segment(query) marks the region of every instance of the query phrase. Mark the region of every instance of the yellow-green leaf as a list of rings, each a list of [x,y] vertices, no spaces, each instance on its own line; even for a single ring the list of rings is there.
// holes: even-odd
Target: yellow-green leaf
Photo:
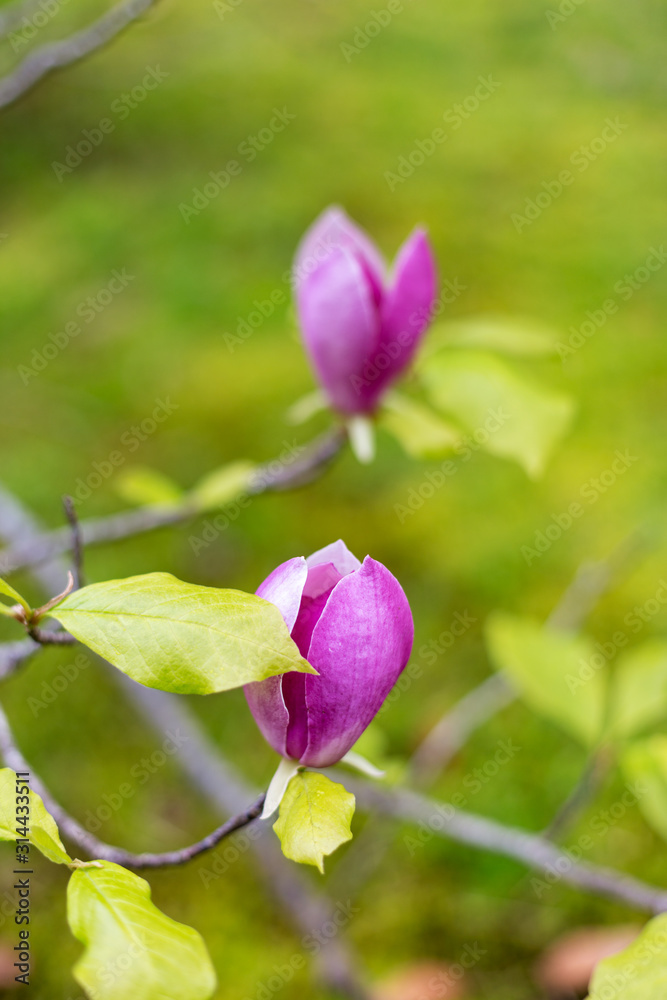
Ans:
[[[667,995],[667,959],[665,953],[665,943],[667,939],[667,915],[660,915],[649,922],[636,940],[625,950],[600,962],[593,975],[588,1000],[664,1000]]]
[[[591,640],[546,627],[532,619],[496,613],[487,620],[486,636],[489,653],[496,667],[504,672],[521,697],[530,707],[559,724],[585,745],[591,746],[601,735],[607,688],[607,679],[604,671],[592,666],[591,660],[594,650]]]
[[[426,362],[422,370],[422,376],[433,405],[456,419],[489,453],[517,461],[533,479],[541,475],[556,445],[569,426],[574,410],[572,402],[568,396],[528,380],[494,355],[470,351],[441,352]]]
[[[73,970],[76,979],[94,1000],[207,1000],[216,989],[216,976],[205,945],[199,933],[165,915],[152,903],[150,887],[146,881],[113,863],[101,861],[100,866],[75,870],[70,880],[67,897],[69,923],[73,934],[87,948]]]
[[[26,600],[6,581],[2,578],[0,578],[0,595],[8,597],[14,602],[21,605],[27,612],[31,611],[30,606]],[[3,608],[6,612],[8,609]]]
[[[444,347],[475,348],[499,352],[505,354],[536,358],[554,355],[557,350],[557,336],[554,330],[534,320],[520,317],[503,317],[482,315],[438,324],[429,333],[429,348],[434,346],[440,349]]]
[[[640,808],[647,822],[667,841],[667,736],[659,734],[648,739],[636,742],[625,748],[621,756],[621,765],[626,778],[637,787],[637,797]]]
[[[46,857],[54,863],[68,864],[71,860],[61,841],[56,823],[46,809],[39,795],[29,790],[27,807],[29,811],[28,815],[21,813],[19,818],[27,820],[27,838],[32,846],[36,847]],[[17,778],[13,769],[5,768],[0,770],[0,840],[13,841],[24,836],[17,829],[17,806],[23,807],[27,804],[17,800],[17,794],[24,796],[24,790],[30,783],[22,783],[21,790],[17,793]]]
[[[146,686],[183,694],[209,694],[237,687],[294,670],[309,673],[316,673],[301,656],[277,607],[259,597],[234,590],[210,588],[185,583],[165,572],[90,585],[72,593],[50,612],[71,634],[133,679]]]
[[[355,797],[346,791],[343,786],[318,773],[306,771],[298,774],[291,780],[280,805],[279,817],[273,828],[280,840],[284,855],[294,861],[315,866],[324,873],[324,857],[352,838],[350,826],[355,807]]]
[[[609,727],[612,735],[618,737],[629,737],[655,724],[667,722],[667,643],[661,639],[650,640],[620,656],[616,663],[613,677]]]
[[[385,404],[380,413],[379,423],[384,429],[393,434],[409,455],[418,458],[426,458],[439,457],[453,450],[462,441],[462,432],[441,417],[429,408],[411,398],[394,393],[386,399]]]
[[[193,489],[190,494],[190,498],[197,509],[203,511],[215,509],[233,500],[248,490],[251,478],[256,469],[255,465],[248,461],[238,461],[224,466],[205,476]]]
[[[116,493],[129,504],[166,507],[179,507],[183,502],[183,492],[176,482],[158,470],[145,466],[129,466],[119,473],[114,483]]]

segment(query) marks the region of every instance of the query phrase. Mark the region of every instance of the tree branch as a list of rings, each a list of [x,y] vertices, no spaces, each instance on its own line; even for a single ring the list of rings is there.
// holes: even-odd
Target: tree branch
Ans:
[[[223,817],[240,812],[248,801],[256,794],[223,756],[203,728],[199,720],[183,699],[158,690],[142,687],[105,662],[100,660],[135,710],[163,739],[176,732],[185,736],[175,756],[191,783]],[[295,867],[285,860],[275,839],[261,836],[249,845],[256,855],[270,891],[282,906],[298,934],[307,935],[335,925],[336,914],[328,898],[313,891],[309,883]],[[344,939],[339,935],[333,938],[326,934],[317,957],[321,979],[326,986],[354,1000],[370,1000],[356,970],[356,963]],[[0,537],[17,539],[27,545],[32,537],[42,534],[36,521],[16,499],[0,485]],[[44,561],[33,572],[47,593],[56,593],[63,588],[67,570],[59,562]],[[11,656],[24,661],[40,648],[29,639],[12,645]],[[5,658],[9,663],[10,655],[7,651]]]
[[[281,491],[302,486],[317,477],[330,463],[341,450],[346,440],[346,431],[337,427],[311,443],[302,457],[287,466],[274,467],[277,463],[271,462],[259,467],[254,478],[256,485],[248,491],[253,497],[272,491]],[[86,546],[113,542],[190,520],[200,512],[187,501],[180,507],[167,509],[143,508],[81,522],[79,526],[81,543]],[[5,575],[50,561],[72,549],[72,533],[69,526],[48,532],[33,532],[22,540],[11,544],[0,553],[0,575]],[[2,533],[5,537],[13,537],[4,529]],[[0,490],[0,505],[4,499]]]
[[[0,107],[8,105],[17,99],[51,71],[72,64],[104,46],[153,5],[157,0],[124,0],[87,27],[62,40],[48,43],[33,50],[22,60],[14,70],[0,80]]]
[[[20,667],[42,647],[32,639],[26,639],[26,640],[0,645],[0,680],[3,680],[15,673]]]
[[[265,795],[261,794],[250,807],[229,819],[210,834],[196,843],[182,849],[161,853],[133,853],[100,840],[82,826],[57,803],[33,768],[25,759],[16,745],[6,714],[0,706],[0,754],[7,766],[18,772],[29,772],[31,777],[31,788],[40,795],[46,808],[56,821],[63,835],[85,851],[95,860],[106,860],[134,869],[156,868],[183,865],[200,854],[213,848],[225,838],[258,818],[262,811]]]
[[[530,868],[553,876],[567,884],[625,903],[637,909],[657,914],[667,911],[667,890],[649,885],[612,869],[576,861],[565,851],[541,836],[510,827],[476,815],[456,810],[449,804],[439,803],[407,790],[385,790],[358,780],[346,778],[346,787],[355,794],[363,805],[399,819],[425,824],[432,835],[451,839],[463,844],[512,858]]]
[[[397,818],[424,824],[435,834],[445,836],[464,844],[510,857],[537,871],[556,873],[564,882],[654,913],[667,912],[667,891],[647,884],[611,869],[575,861],[547,839],[476,815],[457,810],[445,803],[438,803],[407,790],[386,790],[347,777],[346,785],[365,806]],[[134,854],[99,840],[76,821],[56,802],[16,746],[6,715],[0,707],[0,751],[6,764],[14,770],[30,772],[32,788],[39,794],[65,836],[84,849],[94,859],[108,860],[132,868],[141,869],[181,865],[215,846],[226,837],[257,819],[263,807],[264,795],[259,796],[252,805],[230,819],[206,837],[189,847],[169,852]]]

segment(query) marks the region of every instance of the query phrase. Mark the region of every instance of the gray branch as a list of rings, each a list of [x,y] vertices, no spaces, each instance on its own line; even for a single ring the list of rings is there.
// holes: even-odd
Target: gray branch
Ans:
[[[45,44],[31,51],[14,70],[0,80],[0,107],[8,105],[16,100],[50,72],[76,62],[107,44],[154,4],[157,0],[126,0],[107,12],[89,26],[64,39]]]
[[[168,693],[143,687],[101,660],[137,712],[163,740],[169,733],[179,732],[185,736],[176,758],[192,784],[222,817],[241,813],[257,794],[225,759],[184,700]],[[314,891],[292,864],[285,861],[275,838],[259,836],[251,845],[271,891],[299,933],[306,935],[331,924],[336,914],[328,898]],[[317,958],[321,977],[327,986],[354,1000],[368,1000],[368,996],[360,980],[354,959],[341,935],[325,940]],[[20,544],[29,544],[32,537],[41,534],[38,523],[8,491],[0,487],[0,538],[12,538]],[[48,594],[58,593],[65,585],[68,570],[61,562],[41,562],[32,572]],[[13,662],[13,670],[41,647],[28,638],[22,643],[8,644],[0,648],[0,664]],[[332,454],[334,438],[330,435],[328,453],[321,442],[319,446],[323,469]],[[345,441],[338,436],[338,451]]]
[[[253,478],[254,486],[248,491],[255,496],[272,491],[281,491],[299,487],[319,476],[342,449],[346,439],[346,432],[341,428],[335,428],[314,441],[305,450],[302,456],[288,465],[282,465],[276,470],[272,461],[260,467]],[[180,507],[167,509],[153,508],[141,508],[106,517],[86,520],[80,523],[81,540],[83,547],[114,542],[191,520],[199,512],[187,501]],[[73,540],[71,529],[66,527],[47,532],[34,532],[21,536],[5,527],[3,522],[1,535],[8,540],[8,545],[0,554],[0,576],[41,565],[72,550]],[[7,501],[8,493],[0,488],[0,521]]]
[[[210,834],[196,843],[182,849],[160,853],[133,853],[100,840],[80,824],[55,800],[33,768],[25,759],[16,745],[6,714],[0,706],[0,753],[6,765],[15,771],[29,773],[31,787],[41,798],[48,811],[56,821],[62,834],[88,854],[93,860],[105,860],[134,869],[158,868],[182,865],[216,846],[225,838],[257,819],[262,811],[265,795],[260,795],[251,806],[229,819]]]
[[[667,890],[649,885],[623,873],[611,869],[576,861],[556,845],[543,837],[472,814],[457,810],[447,803],[439,803],[407,790],[387,790],[356,780],[346,779],[346,785],[358,798],[362,805],[399,819],[418,823],[432,836],[444,837],[481,850],[487,850],[510,858],[553,879],[624,903],[634,908],[656,914],[667,912]]]
[[[652,886],[611,869],[575,861],[546,838],[504,825],[477,815],[456,810],[450,805],[433,801],[408,790],[394,789],[388,790],[346,777],[346,785],[364,806],[400,819],[418,823],[433,835],[447,837],[463,844],[509,857],[531,868],[569,884],[656,914],[667,911],[667,890]],[[152,868],[179,865],[212,848],[224,838],[257,818],[262,808],[264,796],[260,796],[249,809],[245,809],[204,839],[184,849],[160,854],[133,854],[100,841],[67,814],[53,798],[15,745],[5,713],[0,708],[0,751],[6,764],[17,771],[30,772],[31,786],[41,797],[65,836],[87,851],[95,859],[105,859],[134,868]],[[170,700],[165,700],[157,713],[162,723],[177,724],[181,714],[179,709],[174,713]],[[196,751],[196,768],[206,761],[218,770],[216,760],[210,758],[205,742],[200,741]],[[234,775],[232,791],[224,797],[228,803],[246,792]],[[303,926],[311,931],[314,913],[308,912]],[[296,902],[290,889],[290,904]]]

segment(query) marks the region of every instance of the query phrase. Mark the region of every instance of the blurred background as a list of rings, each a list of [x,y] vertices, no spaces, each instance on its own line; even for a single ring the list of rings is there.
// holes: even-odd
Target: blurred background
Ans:
[[[457,288],[442,317],[523,316],[553,327],[564,342],[611,298],[619,306],[571,356],[520,362],[541,383],[570,393],[577,415],[542,477],[532,481],[518,465],[478,450],[421,508],[400,521],[395,509],[437,464],[409,458],[381,431],[376,463],[364,468],[347,452],[321,480],[298,492],[260,497],[197,555],[190,541],[206,520],[88,551],[85,566],[90,581],[162,570],[196,583],[252,590],[278,562],[343,537],[356,555],[373,554],[399,577],[415,610],[417,679],[379,716],[368,739],[396,774],[441,715],[492,672],[483,641],[483,622],[496,609],[546,618],[582,563],[605,558],[638,529],[647,541],[595,609],[588,628],[604,642],[634,609],[655,596],[665,571],[664,509],[667,366],[665,272],[642,272],[629,295],[619,290],[665,239],[667,14],[655,0],[507,1],[368,3],[164,0],[106,49],[45,80],[0,115],[0,479],[49,527],[63,523],[61,499],[119,450],[124,461],[78,505],[83,519],[125,509],[114,480],[134,463],[158,468],[185,487],[231,459],[267,460],[327,427],[326,415],[295,429],[284,420],[288,407],[314,387],[295,327],[286,275],[301,232],[328,203],[342,203],[390,256],[416,223],[428,226],[443,278]],[[551,996],[535,967],[548,946],[575,927],[636,923],[642,915],[557,884],[539,899],[523,867],[434,837],[411,851],[412,827],[385,822],[329,859],[324,881],[313,871],[312,882],[356,909],[343,931],[374,984],[420,962],[455,963],[475,944],[482,950],[463,986],[471,1000],[535,1000]],[[211,830],[216,818],[170,759],[139,786],[135,766],[160,745],[95,661],[43,709],[32,703],[72,660],[72,651],[49,649],[5,685],[2,696],[23,750],[69,809],[83,819],[128,780],[134,790],[97,830],[105,840],[139,850],[179,846]],[[585,751],[517,701],[475,733],[432,788],[444,802],[463,789],[473,811],[534,831],[543,830],[580,776]],[[304,947],[247,853],[206,889],[192,868],[151,875],[156,903],[204,934],[219,975],[219,1000],[261,997],[261,984]],[[69,970],[80,949],[65,927],[65,872],[40,861],[34,892],[34,997],[80,997]],[[215,742],[259,786],[276,767],[238,692],[191,701]],[[587,858],[659,882],[664,876],[661,843],[634,807],[595,843]],[[521,551],[613,463],[617,449],[636,459],[542,555],[530,561]],[[2,40],[0,66],[8,73],[32,46],[66,35],[102,12],[99,4],[73,0],[58,8],[32,41]],[[510,736],[521,750],[471,794],[470,778]],[[335,996],[315,982],[311,962],[276,994],[286,998]],[[611,772],[596,801],[577,823],[583,830],[622,790],[623,779]],[[419,651],[450,628],[457,614],[475,619],[448,649],[429,656]],[[398,168],[439,127],[448,135],[416,170]],[[80,328],[38,372],[38,355],[74,321]],[[243,166],[223,189],[195,198],[233,159]],[[239,336],[253,311],[275,293],[280,302],[248,335]],[[568,167],[575,177],[559,196],[534,201]],[[149,434],[135,432],[161,402],[171,411]],[[642,626],[641,641],[666,629],[663,608]],[[103,138],[83,157],[67,151],[97,131]],[[493,91],[470,110],[481,78],[494,81]],[[3,920],[0,941],[13,945],[13,923]],[[17,576],[29,596],[41,597],[33,579]],[[282,132],[270,129],[277,109],[288,119]],[[3,623],[2,639],[20,638],[19,629]],[[611,119],[615,139],[596,144]]]

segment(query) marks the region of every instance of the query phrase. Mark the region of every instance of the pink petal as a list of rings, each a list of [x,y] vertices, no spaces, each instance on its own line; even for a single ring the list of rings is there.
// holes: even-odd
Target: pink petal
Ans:
[[[376,301],[379,302],[386,272],[386,265],[383,257],[376,245],[365,232],[352,221],[342,208],[336,206],[332,206],[323,212],[307,231],[301,241],[297,250],[295,261],[295,277],[297,285],[323,262],[333,249],[345,249],[355,252],[363,262],[364,269],[371,283]]]
[[[319,380],[335,408],[344,413],[363,412],[365,402],[357,384],[367,360],[377,349],[380,328],[379,317],[368,282],[358,258],[349,251],[337,249],[332,251],[322,265],[300,283],[297,292],[297,304],[304,342]]]
[[[305,559],[310,573],[314,567],[324,564],[331,563],[341,576],[345,576],[361,567],[361,563],[347,547],[343,541],[339,539],[314,553]]]
[[[256,591],[257,596],[261,597],[277,606],[281,612],[288,628],[291,632],[295,624],[308,574],[308,569],[306,561],[303,557],[295,557],[279,565],[262,583]]]
[[[411,652],[414,634],[412,615],[407,599],[399,583],[387,569],[367,556],[360,570],[346,576],[335,586],[313,632],[308,659],[319,673],[318,677],[303,675],[308,718],[308,744],[300,759],[303,764],[322,767],[335,763],[350,749],[375,716],[407,663]]]
[[[262,681],[245,685],[244,691],[248,705],[257,725],[265,739],[276,752],[283,756],[287,756],[287,734],[289,723],[289,714],[285,705],[282,692],[282,676],[275,676]],[[300,677],[305,675],[295,674]]]
[[[269,744],[283,756],[287,754],[287,735],[290,717],[284,700],[282,687],[283,675],[246,685],[244,690],[248,704],[260,730]],[[308,573],[306,561],[303,557],[296,557],[280,565],[266,578],[257,590],[257,595],[274,604],[279,608],[289,630],[293,630],[297,617]]]
[[[373,383],[373,391],[376,398],[393,381],[397,378],[410,363],[431,320],[437,294],[438,285],[435,261],[426,233],[418,229],[404,244],[398,254],[391,284],[385,295],[381,311],[381,334],[375,357],[370,358],[371,365],[375,364],[378,370],[378,376]]]

